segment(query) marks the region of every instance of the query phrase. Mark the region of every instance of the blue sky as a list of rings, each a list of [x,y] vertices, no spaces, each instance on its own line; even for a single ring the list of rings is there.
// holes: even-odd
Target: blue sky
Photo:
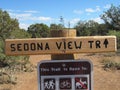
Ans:
[[[64,24],[67,28],[68,24],[69,21],[71,27],[75,26],[78,21],[83,20],[81,21],[88,20],[93,20],[100,23],[104,22],[100,19],[100,15],[104,13],[103,12],[109,9],[112,3],[115,7],[116,6],[120,5],[120,0],[1,0],[0,3],[0,7],[3,11],[4,10],[8,11],[9,15],[13,18],[17,18],[19,22],[21,28],[27,29],[28,26],[32,24],[39,23],[43,23],[48,25],[48,26],[52,23],[59,24],[57,23],[61,23],[60,20],[60,16],[62,16],[64,20]]]

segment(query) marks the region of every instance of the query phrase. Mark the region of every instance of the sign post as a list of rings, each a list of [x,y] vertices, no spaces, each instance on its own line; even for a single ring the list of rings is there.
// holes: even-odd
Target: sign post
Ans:
[[[39,81],[38,79],[39,85],[39,90],[93,90],[92,81],[93,66],[91,62],[87,60],[58,60],[60,61],[56,60],[52,60],[54,61],[43,61],[38,64],[38,75]]]
[[[54,37],[56,38],[59,37],[76,37],[76,30],[74,29],[70,29],[69,27],[69,29],[55,30],[51,30],[50,33],[51,37],[55,38]],[[64,54],[66,53],[62,54],[51,54],[51,59],[54,60],[63,60],[76,59],[77,58],[77,54],[73,53]]]

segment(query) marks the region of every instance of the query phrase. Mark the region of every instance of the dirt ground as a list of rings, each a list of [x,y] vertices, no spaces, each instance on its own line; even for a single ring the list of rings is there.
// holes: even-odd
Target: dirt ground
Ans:
[[[108,55],[98,54],[94,55],[93,53],[93,55],[87,54],[81,54],[77,55],[78,57],[78,59],[88,59],[92,61],[93,65],[94,72],[93,77],[93,82],[94,80],[93,86],[94,90],[120,90],[120,70],[109,70],[105,71],[102,67],[101,61],[105,59],[109,59],[117,61],[120,61],[120,55]],[[4,88],[1,84],[0,86],[0,90],[38,90],[38,83],[37,72],[37,68],[33,71],[35,72],[27,72],[19,73],[15,74],[17,75],[17,84],[15,85],[11,84],[11,85],[6,84],[5,86],[4,84]],[[42,60],[51,60],[51,56],[49,55],[32,55],[34,56],[30,56],[30,61],[32,64],[37,65],[38,62]]]

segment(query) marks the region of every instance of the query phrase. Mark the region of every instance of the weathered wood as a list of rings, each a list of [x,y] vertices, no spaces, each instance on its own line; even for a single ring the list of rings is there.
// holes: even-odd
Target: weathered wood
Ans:
[[[44,38],[28,39],[8,39],[4,42],[6,42],[5,48],[6,50],[6,54],[9,55],[28,55],[45,54],[66,54],[83,53],[93,53],[100,52],[98,53],[103,52],[112,52],[116,51],[116,37],[114,36],[91,36],[87,37],[67,37],[51,38]]]
[[[76,30],[74,29],[67,29],[63,30],[51,30],[50,34],[52,38],[53,37],[76,37]]]
[[[76,37],[76,30],[74,29],[65,29],[61,30],[51,30],[51,37]],[[63,53],[65,54],[51,54],[51,59],[54,60],[63,60],[74,59],[72,60],[76,59],[77,55],[72,53],[71,54],[67,54]]]

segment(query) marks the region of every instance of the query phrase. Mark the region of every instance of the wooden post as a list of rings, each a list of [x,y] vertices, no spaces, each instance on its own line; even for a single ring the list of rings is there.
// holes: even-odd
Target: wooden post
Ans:
[[[51,30],[51,37],[76,37],[76,30],[74,29],[65,29],[61,30]],[[73,54],[52,54],[51,57],[52,60],[66,60],[75,59],[75,55]]]

